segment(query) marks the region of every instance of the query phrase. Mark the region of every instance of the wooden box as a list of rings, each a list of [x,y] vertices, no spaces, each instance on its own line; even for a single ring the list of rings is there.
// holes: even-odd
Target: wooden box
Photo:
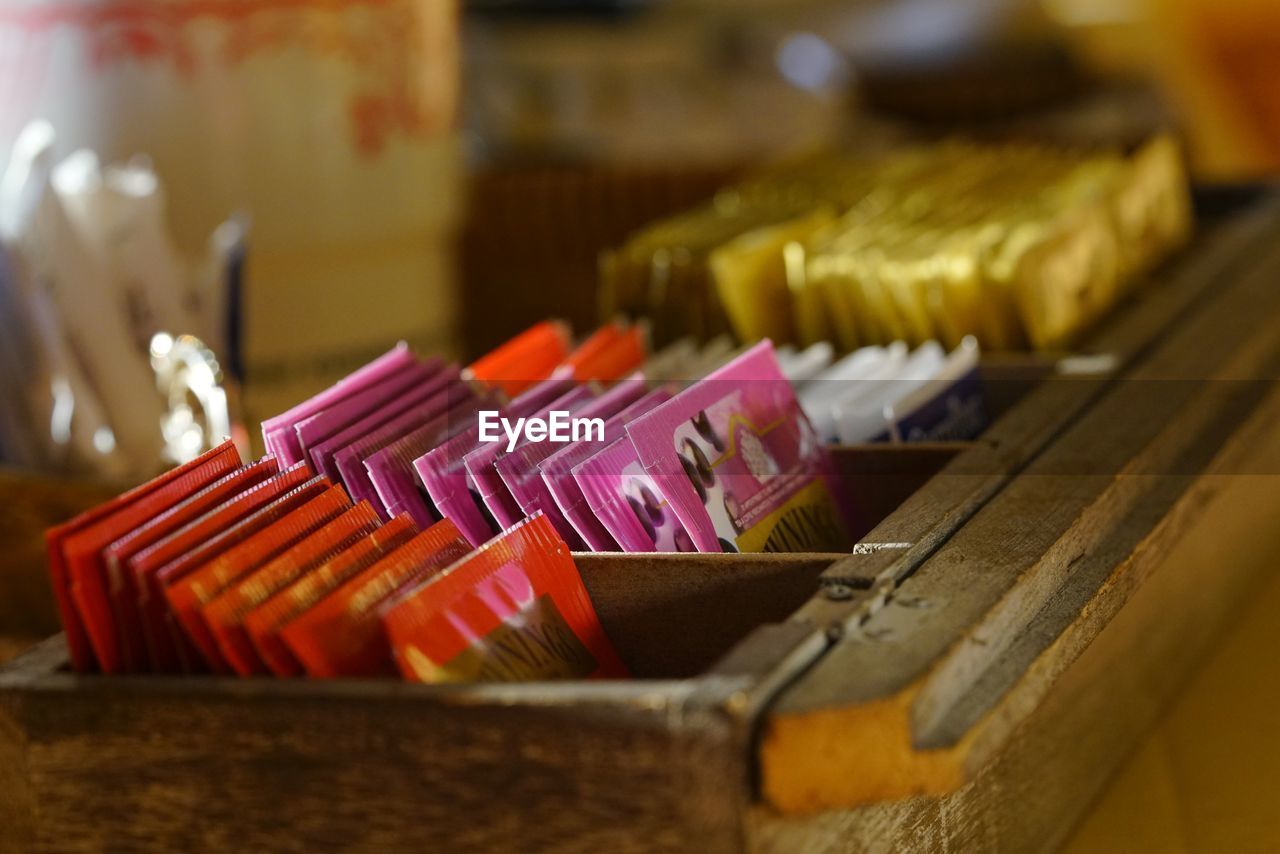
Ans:
[[[1197,244],[1143,288],[1070,359],[1017,365],[1005,412],[979,441],[965,446],[844,450],[840,460],[864,490],[884,496],[884,518],[849,555],[580,556],[579,564],[606,628],[638,678],[625,682],[421,686],[382,681],[303,681],[75,676],[66,671],[62,640],[49,639],[0,670],[0,849],[311,850],[821,851],[1048,850],[1058,844],[1280,550],[1280,397],[1271,381],[1280,365],[1280,206],[1263,195],[1232,200],[1224,216],[1209,216]]]

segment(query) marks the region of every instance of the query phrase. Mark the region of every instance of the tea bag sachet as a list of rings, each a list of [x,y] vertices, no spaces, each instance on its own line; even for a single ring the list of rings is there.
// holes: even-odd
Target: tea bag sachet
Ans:
[[[279,591],[249,612],[244,619],[243,624],[263,662],[274,675],[283,677],[300,676],[304,671],[301,664],[280,638],[280,629],[322,600],[327,595],[417,534],[418,528],[407,515],[399,515]]]
[[[368,676],[392,673],[395,669],[385,632],[378,616],[378,606],[406,584],[435,574],[468,553],[471,548],[450,521],[444,520],[423,531],[361,571],[281,628],[279,636],[311,677]]]
[[[270,672],[258,654],[244,625],[245,614],[274,594],[375,530],[381,520],[367,502],[362,502],[342,512],[274,558],[232,583],[200,609],[201,616],[214,637],[223,656],[235,673],[242,677]]]
[[[570,430],[568,440],[558,440],[550,436],[543,442],[523,444],[510,453],[502,455],[495,461],[494,467],[518,505],[522,516],[528,516],[540,511],[546,515],[563,539],[575,550],[582,548],[582,541],[577,531],[562,514],[540,471],[540,465],[559,450],[581,441],[603,440],[606,420],[636,401],[645,391],[644,377],[635,376],[616,384],[613,388],[587,403],[574,413],[574,424],[582,430]]]
[[[127,570],[132,573],[138,594],[137,607],[146,639],[150,671],[160,673],[179,673],[197,661],[198,653],[173,624],[164,592],[165,580],[178,578],[196,564],[228,547],[240,523],[280,500],[292,503],[323,485],[319,479],[311,483],[312,475],[306,463],[298,463],[243,491],[128,559]]]
[[[604,632],[567,547],[546,518],[539,514],[519,524],[393,599],[382,607],[381,617],[397,666],[406,679],[429,683],[606,678],[621,678],[628,674]]]
[[[238,467],[241,461],[233,445],[228,441],[213,450],[63,524],[51,529],[45,534],[50,576],[74,669],[82,673],[117,665],[119,647],[114,632],[114,621],[107,592],[106,568],[101,565],[101,550],[149,519]]]
[[[132,566],[133,558],[230,500],[278,473],[275,458],[268,457],[233,471],[116,541],[102,553],[107,572],[109,595],[120,641],[120,667],[123,672],[144,672],[150,668],[146,633],[139,607],[140,588]]]
[[[381,381],[417,362],[403,341],[390,351],[352,373],[327,389],[279,415],[268,419],[261,424],[266,450],[275,456],[282,466],[289,466],[304,459],[304,452],[295,429],[297,424]]]
[[[664,387],[648,393],[605,422],[602,437],[575,442],[554,452],[539,464],[538,473],[563,517],[576,531],[589,548],[594,551],[618,551],[620,545],[592,511],[573,471],[580,464],[625,436],[625,424],[636,416],[669,399],[672,393]],[[526,510],[531,516],[538,508],[534,507]]]
[[[625,428],[646,473],[653,478],[699,551],[845,551],[852,544],[826,449],[797,402],[791,386],[779,368],[770,343],[766,340],[648,413],[636,418]]]
[[[258,529],[165,587],[165,595],[177,624],[199,651],[208,666],[220,673],[231,673],[230,667],[217,645],[215,637],[199,610],[233,582],[258,568],[350,507],[350,502],[340,488],[325,484],[317,494],[295,507],[286,508],[281,503],[261,510],[255,523],[262,525]]]

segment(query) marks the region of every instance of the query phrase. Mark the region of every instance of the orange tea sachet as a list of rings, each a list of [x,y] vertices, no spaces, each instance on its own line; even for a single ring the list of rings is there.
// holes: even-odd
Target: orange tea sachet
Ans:
[[[120,668],[119,646],[102,553],[108,546],[167,509],[239,467],[241,463],[236,447],[228,441],[210,451],[107,503],[47,532],[46,537],[52,586],[56,596],[74,669],[80,672],[91,671],[95,665],[105,672],[117,672]]]
[[[385,604],[380,613],[396,664],[406,679],[423,682],[513,681],[626,677],[627,671],[604,632],[567,547],[545,515],[538,513],[503,532],[442,572],[425,579]]]
[[[445,520],[433,525],[347,581],[318,603],[282,627],[279,636],[311,677],[327,677],[385,675],[395,671],[377,609],[380,604],[406,583],[437,572],[466,554],[471,547],[452,522]]]
[[[201,615],[215,639],[224,658],[239,676],[266,674],[269,670],[258,655],[243,625],[243,617],[252,609],[286,586],[375,530],[381,521],[369,502],[361,502],[343,512],[266,563],[233,582],[200,609]]]
[[[556,370],[557,374],[561,371],[569,372],[577,382],[596,381],[610,383],[620,379],[634,371],[642,365],[647,355],[647,338],[646,329],[641,323],[627,325],[622,321],[613,321],[604,325],[579,345]]]
[[[107,572],[109,598],[117,627],[121,671],[134,673],[148,670],[150,661],[146,633],[139,608],[139,590],[135,576],[128,566],[132,558],[212,510],[277,473],[278,469],[274,458],[266,457],[234,471],[171,508],[115,542],[102,553]]]
[[[126,573],[131,575],[137,592],[137,609],[145,636],[150,671],[160,673],[182,672],[185,664],[195,664],[198,654],[171,623],[161,573],[169,573],[165,578],[175,578],[199,562],[211,558],[218,548],[225,549],[230,543],[228,531],[260,510],[305,485],[313,476],[307,463],[298,463],[235,496],[224,503],[126,560]]]
[[[232,582],[259,567],[326,523],[351,505],[343,489],[331,485],[324,479],[325,489],[299,506],[280,513],[274,504],[254,515],[264,517],[262,527],[205,563],[193,569],[183,577],[166,585],[165,593],[175,621],[197,648],[207,664],[216,672],[229,674],[230,670],[200,612],[200,607],[210,601]]]
[[[275,676],[286,677],[301,676],[304,672],[302,665],[279,637],[280,628],[313,606],[343,583],[410,539],[418,532],[418,528],[406,514],[394,518],[279,591],[249,612],[243,619],[243,625],[264,664]]]
[[[562,321],[549,321],[538,323],[509,340],[473,363],[466,370],[465,375],[502,390],[512,398],[547,377],[568,356],[570,341],[569,327]]]

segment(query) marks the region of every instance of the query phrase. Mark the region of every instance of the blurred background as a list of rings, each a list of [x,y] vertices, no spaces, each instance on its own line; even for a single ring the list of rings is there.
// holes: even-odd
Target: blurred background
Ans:
[[[912,140],[964,135],[1130,146],[1164,128],[1179,134],[1198,183],[1265,181],[1280,163],[1280,6],[1269,0],[469,0],[5,0],[0,15],[0,466],[128,482],[194,455],[228,432],[253,451],[259,421],[292,405],[403,338],[421,352],[473,357],[539,319],[562,316],[582,331],[598,323],[599,256],[648,222],[700,202],[752,167],[830,146],[875,152]],[[1275,642],[1272,609],[1249,618],[1081,833],[1078,850],[1241,850],[1242,840],[1273,839],[1265,785],[1200,785],[1224,737],[1248,745],[1251,780],[1280,779],[1280,746],[1267,750],[1267,719],[1231,710],[1271,708],[1265,701],[1231,706],[1223,681],[1259,698],[1278,694],[1230,652]],[[24,493],[25,506],[72,500]]]
[[[1132,145],[1162,127],[1180,132],[1198,181],[1244,181],[1270,173],[1280,159],[1280,96],[1270,82],[1280,58],[1280,10],[1264,0],[531,0],[301,2],[224,0],[13,0],[0,8],[0,236],[1,388],[12,405],[0,425],[0,459],[22,467],[77,471],[125,481],[194,453],[228,430],[252,447],[258,421],[303,398],[401,338],[423,351],[473,356],[540,318],[560,315],[582,330],[597,322],[599,254],[651,220],[703,200],[748,167],[828,146],[877,151],[910,139],[951,135],[1032,136],[1087,145]]]
[[[0,11],[0,469],[59,474],[116,485],[140,480],[232,434],[246,454],[262,452],[257,425],[404,339],[420,352],[470,359],[540,319],[561,316],[581,333],[601,321],[601,255],[656,219],[687,210],[753,169],[827,148],[874,154],[911,142],[957,136],[1132,148],[1161,129],[1178,135],[1198,183],[1251,182],[1269,177],[1280,161],[1280,7],[1262,0],[71,0],[6,0]]]

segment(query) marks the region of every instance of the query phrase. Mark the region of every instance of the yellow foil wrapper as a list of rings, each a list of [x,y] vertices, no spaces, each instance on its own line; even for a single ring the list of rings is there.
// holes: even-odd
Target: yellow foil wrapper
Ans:
[[[1120,249],[1115,231],[1104,207],[1100,203],[1073,211],[1044,233],[1043,238],[1026,250],[1018,260],[1014,276],[1014,288],[1019,312],[1032,345],[1039,349],[1059,349],[1069,344],[1076,335],[1102,315],[1114,300],[1120,269]]]
[[[784,254],[786,245],[804,240],[833,220],[834,212],[828,208],[822,208],[806,215],[780,224],[752,230],[725,243],[710,254],[708,263],[717,296],[739,341],[753,341],[768,337],[777,344],[792,343],[797,338]]]

